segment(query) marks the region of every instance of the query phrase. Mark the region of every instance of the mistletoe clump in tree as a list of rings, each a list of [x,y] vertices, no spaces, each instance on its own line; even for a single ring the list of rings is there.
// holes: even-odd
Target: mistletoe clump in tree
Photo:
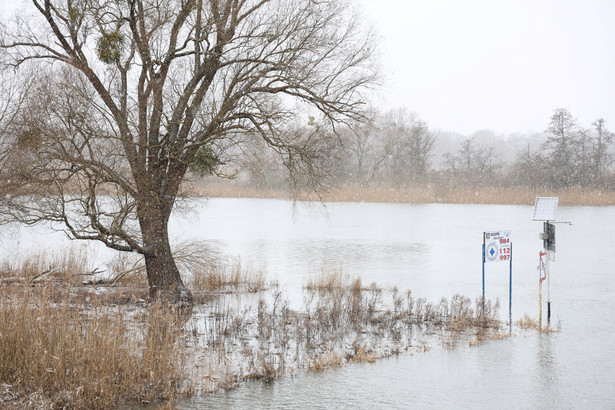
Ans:
[[[258,138],[279,155],[289,173],[316,188],[333,137],[315,126],[300,127],[308,113],[319,112],[324,123],[334,124],[359,116],[364,100],[363,92],[375,83],[373,37],[361,25],[348,0],[31,0],[30,9],[1,26],[2,63],[28,75],[28,87],[18,112],[12,117],[3,138],[14,143],[13,164],[6,178],[23,190],[6,202],[11,218],[27,223],[50,221],[61,224],[71,238],[100,241],[114,250],[139,253],[144,256],[151,297],[163,297],[171,302],[191,303],[191,295],[183,283],[171,251],[167,225],[181,186],[189,170],[209,174],[230,166],[236,155],[224,156],[231,149],[240,153],[242,144]]]

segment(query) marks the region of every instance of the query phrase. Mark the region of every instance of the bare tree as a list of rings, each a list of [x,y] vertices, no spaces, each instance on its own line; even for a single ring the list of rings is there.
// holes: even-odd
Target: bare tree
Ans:
[[[13,154],[19,141],[13,137],[11,130],[13,122],[20,111],[25,101],[25,96],[30,88],[22,85],[28,85],[28,73],[23,77],[18,76],[11,72],[3,69],[0,73],[0,176],[5,175],[7,171],[14,168],[19,164],[14,163]],[[0,178],[0,209],[6,208],[6,203],[10,196],[16,193],[18,186],[9,178]]]
[[[600,186],[604,186],[607,172],[613,164],[613,155],[610,151],[610,147],[613,141],[614,134],[607,129],[605,120],[601,118],[593,122],[593,125],[595,134],[593,138],[591,160],[591,167],[593,171],[595,185]]]
[[[527,148],[519,151],[515,160],[511,165],[508,171],[508,175],[507,182],[515,186],[527,186],[533,188],[539,188],[548,185],[545,181],[547,173],[546,170],[546,159],[538,152],[533,152],[530,148],[530,144],[528,144]]]
[[[498,156],[494,152],[493,147],[485,148],[480,146],[475,142],[473,138],[465,138],[456,154],[449,153],[445,154],[446,164],[460,181],[466,184],[483,186],[486,185],[497,185],[499,182],[499,176],[496,172],[499,167],[497,160]]]
[[[424,178],[431,165],[430,161],[436,142],[437,134],[430,132],[426,123],[422,121],[416,121],[411,127],[409,131],[410,159],[410,170],[412,177],[415,181],[420,181]]]
[[[347,154],[342,156],[347,169],[346,171],[347,177],[358,182],[366,183],[374,177],[381,167],[386,157],[386,153],[382,150],[380,123],[380,115],[375,109],[370,109],[365,112],[364,116],[366,120],[352,122],[342,133],[342,148]]]
[[[31,15],[18,17],[14,25],[1,29],[2,62],[17,68],[36,66],[43,72],[36,80],[35,90],[29,94],[29,107],[14,126],[16,132],[33,140],[21,157],[31,170],[19,176],[34,193],[37,186],[46,186],[44,195],[21,196],[12,201],[14,218],[29,223],[47,220],[62,223],[72,238],[100,241],[115,250],[140,253],[144,256],[151,297],[163,296],[173,302],[191,303],[191,293],[185,288],[171,252],[168,235],[168,222],[181,185],[191,165],[213,172],[222,165],[218,155],[250,138],[262,138],[280,157],[289,171],[304,173],[316,187],[316,165],[328,146],[321,133],[295,132],[293,126],[306,111],[317,112],[333,124],[356,116],[364,102],[362,91],[375,84],[372,36],[362,28],[347,0],[32,0]]]
[[[548,159],[551,170],[551,185],[554,187],[568,187],[573,185],[578,182],[579,171],[577,157],[577,150],[580,144],[580,131],[576,120],[568,110],[560,108],[555,110],[552,116],[548,127],[546,131],[549,134],[547,140],[543,145]]]
[[[436,141],[436,134],[430,132],[426,123],[418,119],[416,115],[403,109],[389,111],[383,118],[380,128],[383,135],[385,157],[385,166],[387,170],[387,178],[401,182],[416,181],[423,179],[430,165],[430,160]]]

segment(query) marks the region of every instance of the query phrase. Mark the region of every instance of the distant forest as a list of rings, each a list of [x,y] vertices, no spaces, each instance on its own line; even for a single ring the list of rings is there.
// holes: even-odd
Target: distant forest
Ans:
[[[298,145],[323,132],[332,134],[318,145],[322,155],[312,152],[317,161],[303,173],[317,174],[326,186],[331,187],[349,184],[368,186],[380,185],[398,187],[432,184],[445,184],[451,186],[555,189],[577,187],[588,189],[615,190],[613,135],[602,118],[587,126],[579,123],[568,110],[559,108],[545,122],[545,132],[529,134],[498,135],[489,130],[478,131],[469,136],[432,130],[414,114],[404,109],[387,112],[370,111],[361,119],[334,130],[316,123],[311,116],[303,131],[303,135],[296,138]],[[273,189],[282,188],[289,183],[287,164],[293,161],[268,150],[266,144],[260,141],[245,144],[239,152],[231,150],[213,153],[217,166],[208,170],[219,175],[235,177],[239,182],[256,188]],[[240,168],[226,169],[224,155],[235,157],[233,162],[242,164]],[[302,181],[292,180],[292,184],[301,185]]]

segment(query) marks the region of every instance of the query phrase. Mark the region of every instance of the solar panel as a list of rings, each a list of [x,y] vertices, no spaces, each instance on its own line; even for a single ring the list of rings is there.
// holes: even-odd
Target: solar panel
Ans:
[[[556,214],[558,202],[558,197],[536,197],[533,220],[536,221],[554,221]]]

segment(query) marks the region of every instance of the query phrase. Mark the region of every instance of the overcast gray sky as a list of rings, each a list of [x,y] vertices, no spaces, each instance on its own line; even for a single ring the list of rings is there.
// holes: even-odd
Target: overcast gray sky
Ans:
[[[469,134],[476,130],[487,129],[500,133],[543,131],[554,109],[567,108],[587,128],[598,117],[606,118],[609,129],[615,130],[615,0],[355,0],[361,2],[365,16],[377,29],[380,39],[382,57],[381,62],[385,83],[375,106],[385,109],[404,106],[418,114],[432,128]],[[0,0],[0,11],[6,19],[6,9],[23,0]]]
[[[386,107],[404,106],[415,112],[433,128],[468,134],[479,129],[489,129],[502,133],[543,131],[554,109],[567,108],[587,128],[598,117],[605,118],[610,129],[615,131],[615,0],[362,0],[365,13],[379,31],[383,48],[382,64],[386,78],[382,104]]]

